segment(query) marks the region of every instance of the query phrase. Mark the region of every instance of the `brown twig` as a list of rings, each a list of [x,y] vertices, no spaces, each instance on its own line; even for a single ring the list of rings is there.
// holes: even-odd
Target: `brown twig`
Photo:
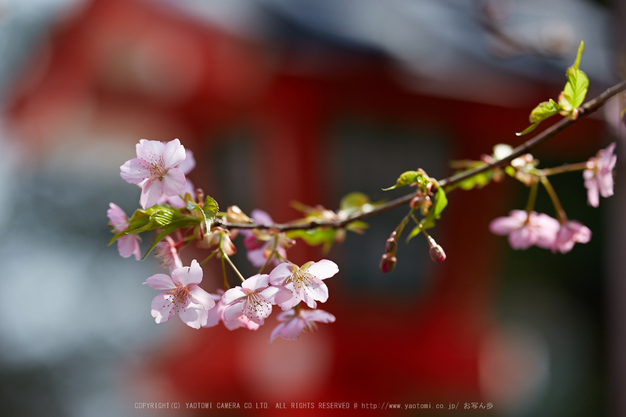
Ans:
[[[497,167],[501,167],[508,164],[514,159],[526,153],[540,145],[583,118],[596,111],[612,97],[622,91],[626,90],[626,80],[609,88],[598,96],[584,104],[580,107],[577,119],[573,120],[565,117],[540,133],[518,146],[506,157],[488,164],[460,173],[438,181],[441,187],[450,187],[476,175]],[[304,230],[322,227],[339,229],[354,221],[362,220],[404,205],[408,204],[416,194],[412,193],[380,205],[367,212],[363,212],[338,220],[326,221],[316,220],[300,223],[278,224],[267,225],[255,223],[229,223],[217,218],[214,224],[230,229],[274,229],[281,232],[292,230]]]

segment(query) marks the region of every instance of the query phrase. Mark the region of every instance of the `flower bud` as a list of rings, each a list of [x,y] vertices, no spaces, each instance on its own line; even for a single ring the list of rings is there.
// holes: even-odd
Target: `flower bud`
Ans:
[[[446,255],[442,247],[436,244],[430,248],[429,253],[433,261],[440,263],[446,260]]]
[[[423,201],[424,197],[423,195],[417,195],[411,199],[410,204],[411,209],[416,210],[420,207]]]
[[[248,223],[252,221],[238,206],[234,205],[227,208],[227,215],[228,221],[238,223]]]
[[[381,271],[384,273],[390,272],[394,269],[397,262],[397,258],[393,255],[387,253],[382,255],[381,261],[379,266]]]
[[[397,249],[397,242],[395,238],[395,236],[396,232],[394,231],[391,236],[387,239],[385,249],[386,253],[391,254],[395,254],[395,253]]]

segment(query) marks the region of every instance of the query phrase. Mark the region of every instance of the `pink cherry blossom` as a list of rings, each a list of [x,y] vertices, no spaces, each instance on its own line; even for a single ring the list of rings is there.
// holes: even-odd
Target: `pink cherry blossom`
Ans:
[[[171,271],[183,267],[181,259],[178,250],[178,245],[176,241],[170,236],[166,236],[164,239],[157,243],[155,250],[155,257],[160,259],[163,266]]]
[[[232,288],[225,292],[222,298],[222,302],[227,306],[224,312],[224,322],[229,323],[233,320],[245,315],[248,319],[259,325],[263,324],[265,319],[271,314],[273,304],[282,303],[289,300],[291,296],[291,292],[282,286],[269,286],[269,275],[265,274],[257,274],[245,280],[242,285]]]
[[[552,248],[552,252],[555,253],[558,251],[561,253],[566,253],[572,250],[575,243],[586,243],[590,241],[592,233],[590,229],[576,221],[568,221],[562,225],[558,233]]]
[[[203,272],[198,262],[194,259],[189,267],[183,267],[173,270],[170,276],[163,274],[156,274],[148,278],[144,283],[155,289],[163,291],[154,298],[151,305],[151,313],[157,323],[162,323],[167,321],[178,312],[179,316],[184,323],[193,328],[199,328],[207,323],[209,311],[215,306],[215,302],[209,293],[197,286],[202,280]]]
[[[214,227],[209,233],[205,234],[202,240],[198,242],[198,247],[208,249],[214,247],[218,247],[218,249],[230,257],[236,253],[236,248],[231,239],[231,233],[229,230],[219,227]]]
[[[151,140],[141,139],[136,146],[137,157],[126,162],[120,167],[122,179],[132,184],[138,184],[142,189],[140,204],[144,209],[155,205],[162,194],[169,196],[176,196],[183,190],[186,180],[184,172],[178,167],[186,158],[185,150],[177,138],[166,143]]]
[[[176,208],[184,208],[187,203],[181,197],[182,194],[183,198],[186,194],[190,194],[193,199],[196,197],[194,184],[187,177],[184,188],[177,194],[172,196],[162,194],[155,204],[164,204],[166,203]],[[181,170],[186,176],[195,167],[196,163],[192,151],[185,149],[185,159],[176,167]]]
[[[286,250],[295,244],[294,240],[286,237],[284,233],[280,233],[275,231],[264,231],[258,230],[252,231],[242,230],[241,233],[245,235],[244,244],[247,250],[247,257],[254,267],[261,267],[265,265],[273,250],[276,250],[279,256],[275,256],[270,260],[275,265],[280,262],[279,258],[286,258]],[[272,219],[266,212],[256,209],[251,212],[251,216],[254,222],[264,225],[270,225],[274,224]]]
[[[613,177],[612,172],[616,164],[616,155],[614,155],[615,143],[612,143],[606,148],[599,151],[596,156],[589,159],[587,163],[587,168],[583,172],[584,183],[587,190],[588,200],[589,206],[598,207],[600,195],[606,198],[612,196],[614,191]]]
[[[338,266],[332,261],[324,259],[314,263],[310,262],[300,267],[290,263],[282,263],[275,267],[271,272],[269,278],[272,285],[280,285],[290,290],[292,294],[291,298],[285,302],[279,304],[284,311],[292,308],[302,300],[311,308],[316,308],[316,301],[325,302],[328,298],[328,288],[322,280],[332,277],[339,271]]]
[[[500,217],[492,220],[489,227],[491,232],[498,235],[508,235],[508,240],[512,248],[517,250],[522,249],[526,249],[534,245],[546,249],[550,249],[553,245],[560,227],[559,222],[555,219],[545,214],[532,211],[530,213],[520,210],[512,210],[508,217]]]
[[[139,241],[139,238],[137,234],[130,234],[119,237],[117,240],[118,251],[121,256],[126,258],[134,255],[136,260],[140,260],[141,256]],[[110,203],[110,207],[107,211],[107,215],[114,230],[117,233],[121,232],[127,229],[129,220],[125,213],[120,207],[113,203]]]
[[[228,322],[224,321],[224,312],[227,306],[222,302],[223,290],[218,290],[216,294],[211,294],[212,298],[216,301],[216,306],[209,311],[207,323],[202,327],[213,327],[219,324],[219,322],[223,322],[226,328],[232,331],[232,330],[243,327],[252,330],[257,330],[260,326],[256,323],[248,319],[246,315],[242,315]]]
[[[330,313],[320,310],[306,310],[300,309],[296,312],[293,308],[279,314],[277,318],[281,323],[272,332],[270,336],[270,342],[279,337],[285,339],[292,340],[297,339],[300,334],[304,331],[314,331],[318,328],[315,322],[330,323],[335,322],[335,317]]]

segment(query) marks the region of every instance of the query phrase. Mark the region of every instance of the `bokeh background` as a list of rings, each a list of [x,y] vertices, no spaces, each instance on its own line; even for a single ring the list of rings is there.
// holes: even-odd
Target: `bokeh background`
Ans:
[[[472,192],[457,190],[449,195],[450,203],[433,234],[449,256],[444,264],[433,264],[423,238],[400,245],[397,270],[383,275],[377,268],[386,238],[405,214],[400,208],[371,219],[365,236],[351,235],[327,254],[299,243],[289,253],[297,263],[326,257],[340,264],[340,273],[328,281],[331,297],[323,307],[338,320],[294,341],[268,341],[276,316],[255,332],[217,328],[195,331],[176,319],[156,326],[148,309],[155,291],[140,284],[159,269],[156,260],[122,259],[111,245],[106,209],[113,201],[130,213],[138,207],[139,190],[119,178],[119,166],[134,156],[134,145],[140,138],[167,141],[178,137],[199,163],[189,178],[224,207],[235,204],[247,212],[260,207],[281,223],[298,217],[292,201],[336,209],[343,194],[361,190],[374,201],[402,196],[403,191],[381,192],[402,172],[420,167],[439,179],[451,174],[450,160],[477,159],[498,143],[520,144],[514,133],[526,128],[528,113],[539,102],[558,96],[581,39],[586,43],[580,67],[591,77],[590,98],[619,80],[623,59],[624,3],[617,0],[392,0],[4,0],[0,2],[0,173],[0,248],[2,300],[0,304],[0,416],[138,416],[275,415],[274,403],[314,402],[459,404],[460,410],[344,411],[307,410],[308,415],[357,415],[626,416],[626,331],[624,180],[618,165],[615,196],[590,209],[580,173],[553,179],[568,216],[592,228],[593,241],[561,256],[534,247],[520,253],[509,248],[506,239],[488,233],[489,220],[525,206],[528,190],[510,179]],[[625,156],[619,133],[617,101],[535,151],[543,166],[583,161],[616,140],[618,159]],[[268,410],[217,410],[218,402],[268,403]],[[144,410],[136,403],[181,401],[183,410]],[[204,287],[212,292],[219,283],[219,269],[206,265]],[[240,237],[235,261],[250,274]],[[537,209],[554,215],[546,194],[539,194]],[[185,409],[185,402],[212,402],[213,410]],[[464,404],[493,404],[492,410],[464,410]],[[186,263],[201,253],[190,251]]]

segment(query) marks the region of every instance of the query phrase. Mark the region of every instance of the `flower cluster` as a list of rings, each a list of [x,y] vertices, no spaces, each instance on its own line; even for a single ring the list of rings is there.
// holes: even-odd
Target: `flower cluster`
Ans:
[[[283,323],[275,330],[285,339],[295,339],[302,330],[310,329],[309,321],[319,321],[332,322],[335,318],[330,314],[321,310],[316,310],[316,301],[325,302],[328,297],[328,287],[321,281],[338,273],[338,266],[332,261],[324,260],[299,267],[293,264],[281,263],[269,274],[257,274],[246,279],[238,286],[231,288],[226,291],[220,290],[215,294],[210,294],[198,286],[202,280],[203,272],[197,261],[193,260],[190,267],[180,267],[173,270],[170,275],[156,274],[148,278],[144,283],[162,292],[153,299],[151,313],[157,323],[166,322],[177,313],[183,322],[193,328],[212,327],[221,322],[230,330],[243,327],[253,330],[258,329],[272,312],[272,306],[277,305],[284,311],[279,320],[283,321],[287,318],[300,320],[302,324],[294,326]],[[313,310],[301,310],[298,303],[302,300]]]
[[[253,210],[250,218],[236,206],[229,207],[226,213],[219,213],[217,203],[210,197],[204,198],[202,190],[195,190],[186,176],[195,166],[193,154],[184,148],[178,139],[165,143],[143,139],[136,146],[137,157],[126,162],[120,168],[122,179],[141,187],[140,208],[129,218],[120,207],[112,202],[107,213],[114,236],[111,243],[117,240],[120,256],[141,259],[139,233],[155,230],[159,234],[150,248],[169,274],[159,273],[151,276],[143,283],[161,292],[151,302],[151,314],[157,323],[164,323],[177,314],[184,323],[193,328],[212,327],[221,322],[230,330],[239,328],[258,329],[271,314],[273,306],[277,305],[283,312],[277,317],[280,323],[272,333],[271,338],[296,339],[301,332],[315,329],[315,322],[331,323],[336,319],[329,313],[316,309],[318,303],[328,300],[328,288],[323,281],[339,272],[336,263],[326,259],[297,266],[287,259],[287,249],[296,243],[284,233],[270,228],[273,222],[268,214],[260,210]],[[241,281],[240,285],[231,287],[227,281],[224,269],[224,285],[211,294],[200,287],[203,277],[202,265],[214,256],[220,257],[222,266],[230,265]],[[242,276],[229,258],[237,251],[233,242],[239,231],[243,236],[248,258],[252,265],[260,268],[259,273],[247,278]],[[192,260],[190,266],[184,266],[180,253],[183,248],[192,242],[211,253],[205,261]],[[234,224],[256,224],[241,230],[223,226]],[[301,300],[310,310],[300,309]],[[268,273],[262,273],[270,265],[274,268]],[[221,226],[214,221],[221,216]]]
[[[575,243],[587,243],[591,238],[591,232],[587,227],[576,221],[567,221],[561,225],[558,220],[543,213],[537,213],[533,211],[527,212],[520,210],[512,210],[508,217],[500,217],[493,220],[490,224],[490,229],[492,233],[500,235],[508,235],[508,241],[513,249],[522,250],[535,246],[557,252],[565,253],[571,251]]]
[[[114,236],[109,243],[117,242],[120,256],[141,259],[140,233],[155,231],[157,235],[146,253],[153,252],[170,274],[160,273],[151,276],[143,283],[161,292],[151,302],[151,314],[157,323],[164,323],[175,315],[192,328],[212,327],[221,323],[230,330],[239,328],[258,329],[271,314],[275,306],[282,311],[278,316],[279,323],[269,338],[295,339],[304,331],[314,330],[317,323],[332,323],[336,317],[316,307],[329,299],[329,289],[324,281],[338,273],[338,265],[327,259],[297,265],[288,259],[287,251],[301,238],[311,245],[323,244],[327,250],[334,241],[341,241],[346,230],[361,232],[368,225],[360,221],[344,221],[354,215],[369,213],[376,204],[360,193],[352,193],[343,198],[338,213],[321,207],[297,206],[306,216],[303,220],[277,226],[268,214],[254,209],[249,217],[236,206],[227,207],[226,212],[220,212],[217,202],[192,185],[187,176],[195,165],[193,154],[182,146],[178,138],[166,143],[142,139],[136,146],[137,157],[129,160],[120,167],[120,175],[126,181],[141,187],[140,206],[130,218],[117,204],[111,203],[107,212]],[[490,231],[507,236],[512,249],[525,249],[535,246],[562,253],[570,252],[576,243],[588,243],[592,232],[580,222],[568,219],[548,179],[549,175],[582,170],[589,206],[598,207],[600,198],[613,195],[612,171],[616,163],[614,143],[585,162],[548,169],[537,169],[538,162],[530,153],[513,159],[508,166],[479,174],[458,185],[465,189],[482,186],[507,174],[528,186],[531,191],[526,210],[512,210],[508,216],[497,218],[490,223]],[[435,226],[448,202],[446,195],[450,188],[419,170],[404,172],[390,189],[406,186],[415,187],[415,193],[409,201],[410,211],[387,239],[380,265],[382,272],[390,272],[395,268],[398,240],[409,222],[415,225],[406,239],[422,234],[428,239],[430,257],[436,262],[446,261],[445,251],[426,230]],[[214,257],[219,260],[223,270],[223,285],[211,293],[200,287],[203,277],[203,265]],[[234,241],[241,233],[249,262],[260,270],[245,279],[230,258],[237,250]],[[538,185],[543,185],[551,199],[557,214],[556,218],[533,211]],[[194,259],[185,267],[181,250],[192,243],[210,253],[201,263]],[[501,144],[489,158],[496,160],[511,154],[512,148]],[[242,281],[236,287],[229,284],[227,266]],[[482,165],[484,161],[462,163],[469,169]],[[336,228],[328,228],[328,222],[338,221]]]
[[[606,197],[613,195],[613,176],[612,172],[616,163],[615,142],[606,148],[599,151],[596,156],[581,164],[575,164],[554,169],[538,170],[534,159],[528,155],[516,159],[511,162],[509,174],[531,187],[531,197],[526,211],[518,210],[511,211],[507,217],[500,217],[493,220],[489,226],[492,233],[507,236],[510,245],[513,249],[522,250],[535,246],[556,252],[565,253],[571,251],[575,243],[586,243],[590,241],[592,233],[589,228],[577,221],[569,220],[560,204],[555,192],[547,179],[548,175],[577,170],[583,170],[584,184],[587,190],[587,199],[590,206],[599,207],[599,196]],[[551,198],[557,213],[558,220],[543,213],[537,213],[532,210],[536,191],[536,185],[539,181],[543,184]]]

